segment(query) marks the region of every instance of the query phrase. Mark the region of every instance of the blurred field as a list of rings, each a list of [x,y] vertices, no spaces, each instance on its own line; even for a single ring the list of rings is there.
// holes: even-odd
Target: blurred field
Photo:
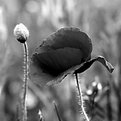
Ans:
[[[119,0],[55,0],[0,0],[0,121],[16,121],[17,114],[16,108],[18,103],[21,87],[23,76],[23,48],[20,43],[17,42],[13,34],[13,30],[16,24],[20,23],[24,23],[30,31],[30,37],[28,41],[29,49],[29,58],[31,58],[33,52],[41,40],[45,38],[57,30],[62,27],[72,26],[77,27],[88,34],[92,40],[93,44],[93,48],[92,57],[95,57],[97,55],[102,55],[116,68],[112,74],[108,74],[107,70],[98,63],[96,63],[88,70],[82,74],[80,74],[80,81],[82,89],[85,102],[85,108],[89,117],[91,118],[91,121],[121,121],[121,55],[121,1]],[[47,89],[41,89],[32,83],[30,83],[28,92],[27,96],[28,114],[28,121],[39,121],[39,117],[38,113],[40,109],[46,121],[57,121],[58,119],[56,113],[54,109],[53,100],[55,100],[57,104],[60,115],[63,121],[84,121],[79,112],[75,81],[75,77],[69,75],[63,82]]]

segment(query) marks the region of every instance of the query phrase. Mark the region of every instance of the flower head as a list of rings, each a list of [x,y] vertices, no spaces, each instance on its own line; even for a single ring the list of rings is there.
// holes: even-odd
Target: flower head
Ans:
[[[45,39],[35,51],[35,52],[32,56],[30,67],[30,78],[36,83],[42,86],[46,84],[50,85],[53,84],[61,82],[68,74],[81,73],[88,69],[95,61],[98,61],[104,65],[109,71],[110,72],[112,72],[114,68],[113,68],[111,64],[106,61],[104,57],[100,56],[97,57],[91,60],[92,44],[91,40],[87,34],[81,31],[80,30],[80,29],[74,27],[70,27],[68,28],[62,28]]]
[[[24,42],[28,39],[29,35],[29,30],[27,28],[24,24],[20,23],[21,24],[16,25],[14,29],[14,35],[15,35],[17,40],[21,43],[26,43]]]
[[[92,46],[91,40],[85,32],[80,31],[80,29],[72,27],[68,27],[66,28],[62,28],[45,39],[35,51],[35,52],[32,57],[32,62],[30,65],[30,74],[31,78],[33,81],[41,83],[40,85],[42,85],[57,78],[60,80],[58,81],[63,80],[59,77],[63,77],[62,78],[64,77],[60,75],[64,73],[67,71],[67,70],[88,60],[91,58]],[[39,81],[40,80],[42,81]]]

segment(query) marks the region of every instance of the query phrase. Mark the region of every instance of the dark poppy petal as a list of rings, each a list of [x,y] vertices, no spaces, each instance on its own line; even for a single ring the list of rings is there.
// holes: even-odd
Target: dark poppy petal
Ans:
[[[103,56],[99,56],[86,62],[81,66],[80,67],[79,69],[75,70],[75,73],[81,73],[88,69],[93,63],[97,61],[101,63],[101,65],[102,63],[104,67],[105,66],[110,73],[112,73],[114,69],[114,67],[107,61],[106,60]]]
[[[82,59],[82,52],[78,49],[66,47],[67,48],[56,49],[58,50],[52,50],[48,52],[46,52],[39,54],[34,54],[32,59],[33,63],[36,63],[34,64],[41,68],[42,71],[43,69],[43,72],[50,74],[54,75],[52,76],[57,76],[61,73],[67,70],[73,66],[75,66],[81,63]]]
[[[51,81],[47,83],[48,86],[59,83],[60,82],[69,74],[80,73],[82,73],[91,67],[92,64],[97,61],[104,65],[110,73],[112,73],[114,69],[114,67],[107,61],[106,60],[103,56],[99,56],[94,58],[90,60],[88,60],[88,61],[83,63],[79,65],[77,65],[67,70],[63,73],[57,77],[56,78],[56,79]]]
[[[82,32],[77,28],[63,28],[51,35],[41,43],[41,44],[35,51],[35,52],[32,57],[30,67],[30,78],[37,83],[39,83],[42,87],[42,83],[45,84],[48,82],[53,80],[54,81],[60,82],[67,74],[68,73],[70,73],[70,71],[66,71],[71,69],[72,72],[72,66],[74,70],[73,71],[75,71],[75,67],[86,61],[90,59],[91,57],[92,48],[92,44],[90,38],[83,32]]]
[[[54,78],[58,76],[62,73],[67,70],[73,66],[79,65],[81,63],[82,55],[81,51],[79,49],[69,48],[65,47],[67,48],[56,49],[58,50],[52,50],[48,52],[46,52],[39,54],[34,54],[32,58],[32,62],[30,68],[31,68],[30,73],[31,71],[31,76],[34,77],[34,76],[39,74],[39,79],[41,78],[42,80],[46,80],[45,83],[50,80],[45,79],[47,78],[49,74],[49,78],[51,75],[53,79]],[[43,78],[44,73],[45,75]]]
[[[110,73],[112,73],[114,69],[115,68],[111,65],[112,64],[107,61],[106,60],[103,56],[100,56],[96,58],[96,60],[105,66]]]
[[[76,48],[81,50],[83,55],[83,60],[85,60],[91,55],[92,49],[92,44],[91,40],[86,33],[85,33],[81,31],[79,30],[81,29],[75,28],[70,27],[68,28],[62,28],[60,29],[56,32],[51,35],[46,39],[43,42],[40,46],[39,48],[44,47],[49,47],[56,50],[57,49],[63,48],[65,47]]]

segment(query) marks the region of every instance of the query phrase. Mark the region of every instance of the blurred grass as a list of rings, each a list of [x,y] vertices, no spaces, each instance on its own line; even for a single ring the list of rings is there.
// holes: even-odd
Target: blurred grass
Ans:
[[[102,66],[97,63],[90,69],[83,74],[80,75],[80,81],[84,94],[88,89],[87,87],[91,85],[91,82],[98,78],[98,81],[103,85],[102,92],[103,92],[106,87],[108,88],[107,81],[114,86],[110,86],[111,94],[110,92],[111,97],[112,115],[112,120],[117,121],[121,120],[117,118],[121,112],[118,109],[118,103],[120,103],[120,94],[118,99],[114,92],[118,89],[119,95],[121,91],[120,88],[121,84],[119,83],[120,79],[120,72],[121,64],[120,59],[121,53],[120,55],[121,16],[121,0],[112,0],[111,2],[108,0],[20,0],[1,0],[0,3],[0,120],[7,121],[14,121],[10,118],[15,118],[16,108],[15,101],[17,104],[18,98],[14,98],[18,93],[11,89],[19,90],[19,88],[15,86],[13,82],[18,82],[20,83],[23,77],[22,67],[23,63],[23,53],[22,46],[17,42],[13,36],[13,29],[16,24],[22,22],[29,28],[30,32],[30,38],[28,42],[30,58],[36,46],[41,42],[42,38],[43,39],[61,27],[70,26],[74,26],[78,27],[83,31],[87,32],[92,39],[93,45],[93,52],[92,56],[100,54],[107,58],[115,67],[114,71],[111,79],[107,71]],[[29,112],[29,121],[33,120],[38,121],[39,119],[38,113],[39,109],[42,110],[44,116],[46,121],[53,121],[57,120],[56,114],[53,109],[54,108],[52,102],[54,100],[58,103],[59,111],[61,116],[64,121],[79,121],[80,119],[77,101],[74,81],[73,77],[69,77],[56,87],[51,87],[47,90],[39,89],[34,85],[30,83],[30,89],[31,100],[28,108]],[[101,95],[104,95],[103,97],[97,96],[101,98],[99,102],[97,102],[106,112],[107,99],[105,94],[101,93]],[[104,119],[102,120],[108,121],[107,114],[103,117],[97,114],[94,114],[98,116],[93,118],[93,121],[98,119],[98,121]],[[88,104],[84,106],[88,109]]]

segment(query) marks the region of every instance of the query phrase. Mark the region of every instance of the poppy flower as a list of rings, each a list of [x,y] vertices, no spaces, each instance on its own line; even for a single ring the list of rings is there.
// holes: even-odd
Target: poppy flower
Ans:
[[[91,66],[95,61],[99,61],[100,62],[111,72],[113,71],[113,69],[112,65],[105,60],[104,57],[100,56],[97,57],[91,60],[92,44],[91,40],[87,34],[81,31],[80,30],[80,29],[72,27],[68,27],[66,28],[62,28],[57,31],[49,36],[44,40],[41,43],[37,48],[32,56],[30,66],[30,79],[41,86],[45,85],[46,84],[50,85],[61,82],[68,74],[81,73],[83,72]]]

